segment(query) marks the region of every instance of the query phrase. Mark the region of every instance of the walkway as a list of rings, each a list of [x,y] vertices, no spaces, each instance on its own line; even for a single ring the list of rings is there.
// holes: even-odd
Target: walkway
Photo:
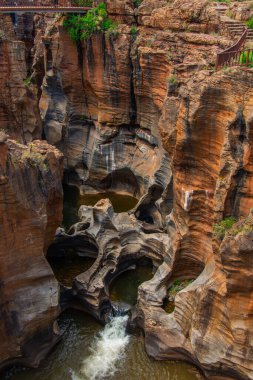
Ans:
[[[238,41],[229,48],[217,54],[216,66],[216,70],[222,67],[241,66],[253,66],[253,30],[248,28],[245,23],[235,20],[227,16],[226,13],[228,9],[228,5],[222,4],[216,6],[216,10],[220,17],[221,25],[222,23],[225,30],[229,35],[233,39]]]
[[[86,0],[88,1],[72,0],[39,0],[0,0],[0,13],[25,12],[70,12],[75,13],[73,12],[84,13],[88,11],[88,10],[92,8],[92,1]]]
[[[216,8],[217,13],[220,15],[221,21],[228,33],[232,38],[236,38],[239,39],[243,33],[245,26],[248,30],[246,41],[252,41],[253,43],[253,29],[251,29],[247,28],[245,24],[246,23],[240,22],[242,21],[237,21],[227,16],[226,15],[226,11],[228,10],[228,6],[226,5],[218,5]]]

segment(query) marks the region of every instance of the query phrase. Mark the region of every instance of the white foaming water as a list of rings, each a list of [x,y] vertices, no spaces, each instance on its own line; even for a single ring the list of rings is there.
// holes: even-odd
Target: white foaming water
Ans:
[[[128,316],[118,316],[111,319],[111,320],[99,334],[95,339],[91,347],[91,355],[86,358],[83,362],[80,374],[71,373],[72,380],[80,380],[84,379],[93,380],[100,380],[110,375],[110,378],[117,370],[117,363],[125,357],[125,349],[129,341],[129,336],[126,332],[126,327]]]

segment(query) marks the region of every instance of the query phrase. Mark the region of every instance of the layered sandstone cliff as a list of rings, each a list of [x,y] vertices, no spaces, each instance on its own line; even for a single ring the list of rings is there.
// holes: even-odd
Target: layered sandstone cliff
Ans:
[[[23,54],[28,45],[22,38],[18,49],[22,70],[17,67],[17,55],[11,34],[0,43],[4,73],[0,79],[4,90],[0,104],[0,128],[14,131],[13,138],[24,134],[26,141],[42,135],[64,153],[65,181],[77,185],[82,192],[111,190],[133,194],[142,199],[134,212],[125,216],[125,225],[121,217],[114,215],[109,204],[104,211],[99,204],[93,209],[83,209],[81,222],[72,229],[78,237],[88,238],[100,248],[97,261],[88,273],[80,275],[75,281],[74,293],[90,304],[93,314],[97,315],[101,300],[109,298],[106,277],[110,270],[120,271],[127,263],[131,264],[140,256],[157,257],[156,266],[160,265],[153,279],[140,287],[135,319],[145,330],[147,353],[158,359],[179,359],[191,361],[204,371],[209,379],[253,379],[252,345],[250,328],[252,309],[250,300],[252,235],[250,217],[246,221],[247,228],[240,227],[220,242],[213,238],[213,223],[232,215],[238,219],[248,216],[252,205],[252,159],[253,81],[252,70],[229,69],[214,73],[216,52],[232,43],[221,35],[220,17],[211,2],[179,0],[173,2],[144,0],[137,11],[132,1],[107,1],[108,12],[119,24],[116,34],[93,35],[88,41],[75,44],[62,27],[62,18],[58,16],[36,15],[34,19],[34,43],[32,55]],[[174,280],[191,279],[195,280],[176,296],[174,313],[168,314],[162,307],[168,289]],[[144,209],[155,224],[142,223],[138,220]],[[50,322],[57,314],[57,303],[45,303],[45,308],[52,310]],[[26,77],[27,67],[32,67],[32,85],[22,82]],[[76,238],[61,231],[56,238],[71,239]],[[20,102],[23,98],[22,106],[24,121],[19,116]],[[35,111],[29,119],[30,105],[35,103]],[[18,31],[22,34],[22,25],[31,25],[24,18]],[[59,221],[51,221],[52,234]],[[50,273],[56,295],[57,285]],[[173,195],[173,211],[169,206]],[[15,115],[17,124],[12,121]]]
[[[252,249],[252,227],[249,221],[246,228],[238,228],[221,243],[213,239],[213,222],[232,215],[238,218],[246,217],[252,207],[251,163],[252,149],[251,133],[253,116],[252,99],[253,71],[249,70],[232,69],[222,73],[218,73],[210,77],[210,73],[197,75],[180,89],[181,98],[177,111],[177,119],[168,117],[167,132],[163,130],[165,143],[172,155],[174,180],[174,198],[173,211],[168,220],[168,233],[172,238],[171,243],[170,260],[162,265],[152,281],[141,286],[139,304],[140,318],[145,326],[147,351],[156,358],[188,358],[202,368],[209,378],[251,379],[253,371],[251,353],[252,347],[250,326],[252,307],[250,299],[251,275],[250,253]],[[168,315],[161,307],[168,288],[175,279],[195,278],[195,281],[176,296],[174,313]],[[171,131],[176,127],[175,143],[171,144]]]
[[[0,129],[4,130],[13,138],[21,142],[29,142],[37,138],[41,138],[42,130],[41,120],[37,103],[37,88],[31,85],[31,73],[29,69],[29,60],[27,54],[26,42],[16,37],[12,20],[9,16],[0,15],[0,60],[1,64],[0,81]],[[18,34],[25,35],[21,28]]]
[[[62,156],[55,148],[51,147],[45,142],[35,141],[27,146],[22,145],[8,139],[4,133],[0,131],[0,226],[1,230],[0,243],[0,280],[1,287],[0,310],[0,331],[1,335],[0,358],[1,367],[8,364],[12,361],[32,365],[38,365],[42,357],[47,353],[58,338],[57,326],[52,327],[59,312],[58,300],[59,296],[59,286],[45,257],[46,252],[54,237],[55,231],[61,222],[62,206]]]
[[[163,2],[156,5],[144,2],[139,10],[139,27],[137,24],[137,14],[133,2],[118,2],[107,2],[108,12],[118,24],[117,30],[113,33],[93,35],[87,42],[74,43],[62,26],[63,17],[57,17],[54,22],[48,20],[43,16],[36,18],[33,76],[42,84],[42,92],[39,98],[39,107],[44,127],[44,132],[48,142],[55,145],[64,153],[66,170],[65,181],[77,185],[82,191],[113,190],[127,192],[139,197],[146,193],[149,186],[156,184],[166,187],[166,179],[158,173],[169,169],[168,156],[163,148],[157,125],[162,112],[163,103],[168,91],[174,91],[169,80],[176,75],[178,83],[194,71],[213,65],[218,48],[227,46],[229,42],[219,35],[207,34],[218,30],[219,19],[205,1],[191,9],[189,8],[183,12],[172,12],[173,6]],[[181,19],[183,13],[184,21],[175,29],[175,20]],[[177,3],[178,9],[184,9],[186,2]],[[194,28],[196,18],[199,22],[200,30]],[[168,13],[173,15],[166,24]],[[161,185],[157,179],[158,175],[163,180]],[[153,11],[151,16],[150,9],[159,7]],[[155,19],[158,13],[159,22]]]

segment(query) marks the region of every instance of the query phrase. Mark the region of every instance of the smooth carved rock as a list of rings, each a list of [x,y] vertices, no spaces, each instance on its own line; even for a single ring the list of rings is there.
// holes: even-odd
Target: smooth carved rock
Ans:
[[[59,286],[45,257],[46,252],[53,239],[56,229],[61,222],[62,206],[62,162],[63,158],[60,152],[43,141],[35,141],[28,147],[6,139],[1,131],[0,156],[0,226],[1,230],[0,241],[0,288],[1,292],[0,309],[0,359],[1,367],[14,361],[20,363],[33,366],[37,366],[42,358],[46,355],[59,338],[59,333],[54,322],[60,311],[58,303],[59,293]]]
[[[0,61],[1,65],[0,80],[0,129],[4,130],[13,138],[23,142],[29,142],[37,138],[41,138],[42,130],[41,121],[37,104],[37,88],[31,84],[28,74],[28,69],[27,54],[25,42],[15,39],[14,34],[13,26],[9,16],[4,15],[0,15],[0,36],[2,33],[2,40],[0,43]]]
[[[39,105],[44,125],[47,140],[58,147],[65,155],[66,174],[65,181],[77,185],[82,191],[109,190],[125,191],[140,197],[145,194],[149,186],[153,184],[155,173],[159,170],[166,155],[163,150],[160,135],[157,126],[162,113],[164,100],[170,90],[169,82],[178,70],[177,80],[178,86],[195,71],[214,62],[218,48],[227,46],[227,41],[222,38],[202,34],[184,33],[178,34],[158,29],[155,32],[149,28],[140,28],[137,39],[131,35],[131,28],[127,25],[119,25],[117,36],[99,35],[92,36],[87,42],[76,45],[63,29],[60,21],[53,24],[41,18],[37,22],[35,44],[34,75],[40,77],[42,68],[45,72]],[[130,177],[124,174],[127,167],[131,172],[131,184],[113,181],[112,178]],[[46,35],[45,45],[41,46],[42,33]]]
[[[252,71],[231,69],[214,74],[210,69],[214,66],[217,52],[232,43],[216,34],[222,29],[220,19],[211,2],[179,0],[175,2],[144,0],[138,11],[134,11],[132,2],[107,1],[111,16],[115,9],[120,15],[113,15],[115,20],[133,23],[133,18],[138,15],[137,34],[130,25],[120,24],[118,36],[95,35],[87,42],[76,46],[63,29],[59,19],[47,15],[35,16],[35,28],[33,74],[37,81],[39,106],[47,139],[56,144],[65,154],[66,181],[77,185],[84,190],[92,188],[123,190],[141,197],[140,202],[131,214],[114,215],[109,204],[105,201],[94,208],[83,208],[82,221],[66,233],[59,229],[52,249],[75,246],[79,254],[99,255],[96,262],[88,272],[79,276],[75,282],[75,294],[93,314],[100,318],[100,311],[109,306],[109,294],[108,285],[112,278],[142,255],[150,257],[160,265],[153,279],[140,287],[135,319],[144,328],[148,353],[159,359],[182,359],[196,363],[211,379],[252,379],[252,352],[250,325],[252,312],[250,299],[251,275],[251,232],[226,237],[220,247],[212,239],[212,223],[228,216],[245,217],[252,205]],[[11,56],[11,70],[18,56],[22,65],[22,78],[16,77],[22,92],[22,99],[27,99],[22,82],[25,72],[23,42],[15,50],[11,41],[1,36],[4,93],[0,109],[0,126],[10,133],[14,114],[19,115],[17,104],[20,97],[13,74],[7,81],[10,69],[5,58]],[[197,279],[175,297],[175,312],[167,315],[161,307],[170,285],[179,278]],[[11,40],[13,32],[8,16],[0,25]],[[2,144],[1,162],[6,163],[6,144]],[[5,187],[9,177],[2,172],[0,182]],[[243,19],[246,13],[238,10],[236,4],[234,13]],[[6,82],[14,91],[6,95]],[[14,128],[21,133],[27,124],[18,128]],[[6,122],[8,112],[12,123]],[[32,122],[28,130],[34,131]]]
[[[234,215],[239,218],[246,216],[252,207],[251,186],[252,156],[251,152],[252,138],[252,96],[253,74],[251,70],[244,72],[237,69],[233,69],[226,74],[218,73],[211,77],[197,76],[185,86],[181,88],[181,102],[175,103],[177,108],[176,114],[163,118],[162,129],[165,133],[165,119],[168,127],[167,138],[163,141],[171,154],[174,190],[173,212],[167,220],[168,233],[172,240],[169,256],[158,270],[153,279],[140,287],[136,318],[145,331],[147,353],[158,359],[174,358],[190,360],[202,369],[209,379],[252,379],[253,367],[250,322],[251,324],[252,306],[249,289],[251,282],[251,260],[248,255],[252,248],[252,215],[234,227],[234,233],[225,237],[220,247],[212,239],[212,226],[214,222],[227,216]],[[175,311],[169,315],[160,307],[168,289],[174,280],[191,278],[196,280],[175,297]],[[172,131],[176,127],[176,136],[171,140]],[[155,325],[149,321],[156,321]]]
[[[56,238],[49,252],[56,255],[58,251],[68,247],[74,248],[80,255],[93,256],[89,249],[91,244],[98,249],[96,253],[97,258],[92,267],[86,272],[76,277],[73,284],[73,295],[79,299],[88,311],[98,318],[103,320],[105,311],[110,309],[109,287],[111,282],[121,273],[129,269],[143,257],[151,259],[155,267],[161,264],[167,254],[169,243],[169,238],[165,231],[154,226],[147,228],[145,223],[137,220],[133,213],[125,213],[115,214],[112,205],[108,199],[103,199],[94,206],[81,206],[79,210],[79,216],[80,222],[70,228],[67,234],[62,230],[58,231]]]
[[[148,127],[140,128],[139,123],[135,123],[136,111],[131,70],[130,45],[131,39],[130,28],[125,26],[118,38],[98,35],[93,37],[78,49],[60,25],[59,27],[47,30],[51,37],[51,43],[45,46],[43,52],[46,65],[44,67],[46,74],[43,81],[43,89],[40,101],[40,107],[42,118],[44,122],[47,140],[58,147],[64,152],[66,159],[66,171],[65,180],[69,183],[76,184],[82,191],[93,190],[107,190],[125,192],[139,197],[145,193],[150,185],[156,182],[156,174],[167,160],[169,169],[169,163],[166,154],[162,148],[159,135],[150,122]],[[38,50],[36,56],[37,63],[42,58]],[[80,67],[80,55],[82,60]]]

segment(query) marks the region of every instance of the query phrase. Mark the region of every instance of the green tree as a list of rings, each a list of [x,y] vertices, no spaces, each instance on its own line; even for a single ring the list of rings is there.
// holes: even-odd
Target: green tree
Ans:
[[[88,11],[86,15],[82,16],[81,15],[71,14],[67,16],[63,23],[64,28],[66,28],[71,38],[76,41],[88,39],[92,34],[101,32],[106,31],[115,30],[117,26],[113,21],[109,19],[107,14],[106,7],[104,3],[100,3],[97,7],[92,9]]]

